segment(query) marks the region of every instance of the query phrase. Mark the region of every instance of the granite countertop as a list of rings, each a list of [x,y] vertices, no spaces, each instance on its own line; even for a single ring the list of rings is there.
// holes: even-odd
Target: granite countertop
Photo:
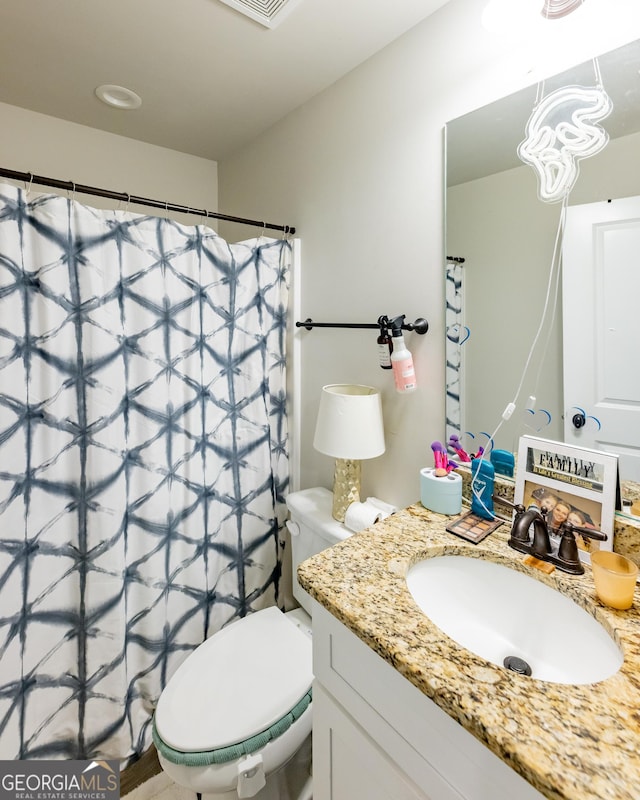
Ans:
[[[297,570],[300,584],[333,615],[433,701],[548,798],[570,800],[637,800],[640,796],[640,592],[629,612],[608,609],[596,598],[589,565],[582,576],[570,576],[556,570],[550,576],[522,564],[525,557],[508,547],[509,524],[504,524],[477,546],[444,531],[450,518],[432,512],[417,503],[305,561]],[[622,648],[625,662],[617,674],[597,684],[576,686],[545,682],[510,672],[468,652],[439,630],[418,607],[406,587],[405,576],[411,565],[425,558],[445,553],[477,556],[512,565],[568,595],[602,623]]]

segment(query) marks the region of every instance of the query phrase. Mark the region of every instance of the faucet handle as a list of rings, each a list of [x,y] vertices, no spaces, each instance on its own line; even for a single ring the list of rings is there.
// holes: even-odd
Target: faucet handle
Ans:
[[[511,540],[519,543],[528,545],[530,540],[529,531],[528,527],[516,524],[525,512],[525,507],[521,504],[515,505],[506,501],[506,504],[512,507],[515,512],[511,534],[510,533]]]
[[[577,544],[574,533],[577,532],[584,536],[605,542],[607,535],[600,531],[594,529],[575,526],[572,523],[564,522],[561,527],[562,536],[558,550],[557,557],[572,574],[581,574],[585,571],[580,561]]]
[[[558,559],[562,561],[564,565],[571,569],[572,574],[581,574],[585,571],[580,561],[577,544],[574,533],[575,527],[570,523],[564,522],[560,529],[562,536],[558,549],[557,555]]]
[[[492,499],[496,502],[500,504],[508,507],[518,512],[524,512],[525,508],[522,504],[515,504],[506,498],[505,497],[494,494]]]
[[[603,541],[607,540],[607,535],[601,531],[592,528],[588,528],[579,526],[574,526],[570,523],[565,522],[563,526],[569,527],[575,532],[579,533],[583,536],[596,540]]]
[[[524,506],[519,504],[517,505],[506,503],[515,509],[515,513],[508,542],[509,546],[518,551],[527,554],[531,553],[530,535],[529,531],[531,514],[525,518],[526,512]]]

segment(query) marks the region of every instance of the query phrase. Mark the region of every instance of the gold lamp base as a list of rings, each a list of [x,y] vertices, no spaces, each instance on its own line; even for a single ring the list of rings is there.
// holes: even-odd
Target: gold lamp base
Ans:
[[[332,516],[340,522],[344,522],[347,508],[354,502],[360,501],[361,460],[336,459],[335,464],[333,490],[333,501]]]

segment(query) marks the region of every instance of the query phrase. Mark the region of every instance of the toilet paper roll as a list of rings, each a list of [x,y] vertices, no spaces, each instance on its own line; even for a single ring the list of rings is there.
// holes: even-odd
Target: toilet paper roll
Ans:
[[[349,530],[356,532],[363,530],[372,525],[382,518],[383,514],[380,508],[367,501],[368,502],[354,502],[350,504],[346,510],[344,524]]]
[[[382,511],[383,518],[389,516],[397,511],[397,507],[387,503],[375,497],[368,497],[366,502],[372,504],[377,507]]]

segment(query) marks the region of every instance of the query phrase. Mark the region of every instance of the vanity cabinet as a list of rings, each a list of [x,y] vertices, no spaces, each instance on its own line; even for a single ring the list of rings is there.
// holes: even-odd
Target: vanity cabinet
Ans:
[[[314,601],[313,612],[314,689],[313,714],[314,800],[517,800],[541,800],[543,796],[443,711],[319,604]]]

